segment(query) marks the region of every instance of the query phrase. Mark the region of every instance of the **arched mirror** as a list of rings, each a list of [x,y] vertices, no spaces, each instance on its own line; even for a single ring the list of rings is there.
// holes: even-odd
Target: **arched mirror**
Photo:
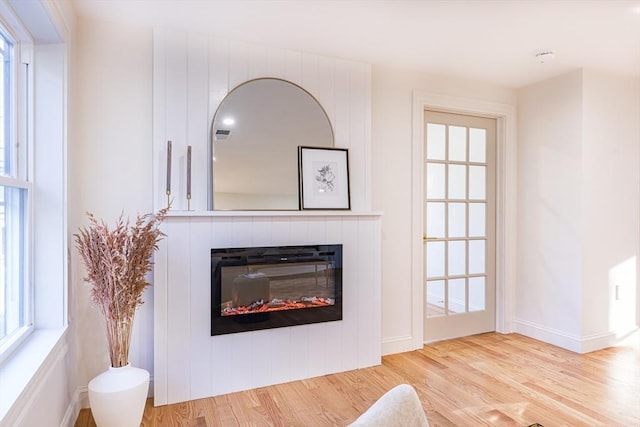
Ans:
[[[212,185],[213,193],[212,204],[214,210],[295,210],[299,209],[298,194],[298,167],[297,146],[334,147],[333,129],[325,111],[315,98],[300,86],[284,80],[273,78],[260,78],[243,83],[229,92],[220,105],[214,117],[212,127]]]

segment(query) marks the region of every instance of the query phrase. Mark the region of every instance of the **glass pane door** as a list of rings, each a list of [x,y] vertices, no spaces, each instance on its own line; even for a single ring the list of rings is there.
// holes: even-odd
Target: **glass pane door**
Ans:
[[[425,216],[424,220],[425,322],[425,341],[468,335],[495,329],[494,277],[495,203],[495,119],[484,118],[436,112],[425,112]]]

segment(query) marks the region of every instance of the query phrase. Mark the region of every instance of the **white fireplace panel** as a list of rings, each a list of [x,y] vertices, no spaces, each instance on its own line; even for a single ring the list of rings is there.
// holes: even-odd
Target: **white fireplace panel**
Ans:
[[[371,65],[367,64],[156,28],[154,32],[153,107],[153,198],[156,209],[166,205],[165,185],[166,141],[173,140],[174,160],[172,174],[173,215],[163,225],[168,237],[160,243],[154,266],[154,384],[155,404],[159,405],[204,397],[379,364],[381,356],[381,325],[380,218],[378,214],[345,212],[312,213],[308,212],[272,213],[206,213],[208,197],[208,147],[211,120],[220,102],[233,87],[249,79],[268,76],[286,79],[302,86],[320,101],[332,123],[337,147],[349,148],[351,203],[353,211],[367,212],[371,209],[370,166]],[[219,247],[319,244],[344,244],[343,321],[210,337],[210,248]],[[193,198],[190,205],[197,213],[178,215],[177,211],[186,209],[185,187],[186,145],[193,145]]]
[[[173,403],[376,365],[381,361],[381,225],[379,215],[346,213],[342,215],[316,216],[291,214],[287,216],[170,216],[162,227],[167,235],[156,254],[154,270],[155,294],[154,310],[155,326],[155,405]],[[337,244],[343,244],[343,321],[331,322],[215,336],[210,335],[211,294],[210,285],[210,248],[218,247],[268,246],[306,244]]]

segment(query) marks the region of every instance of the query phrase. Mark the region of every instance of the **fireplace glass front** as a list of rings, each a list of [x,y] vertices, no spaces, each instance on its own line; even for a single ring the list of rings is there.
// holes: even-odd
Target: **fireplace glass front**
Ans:
[[[342,320],[342,245],[316,245],[211,249],[211,284],[212,298],[211,335],[216,335],[339,320]]]

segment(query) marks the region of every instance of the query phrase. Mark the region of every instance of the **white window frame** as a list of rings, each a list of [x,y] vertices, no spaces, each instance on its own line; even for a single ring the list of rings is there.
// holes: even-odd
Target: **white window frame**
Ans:
[[[29,271],[32,290],[33,330],[0,365],[0,425],[21,425],[41,408],[34,406],[34,393],[42,395],[44,384],[48,387],[55,383],[53,370],[59,369],[60,361],[68,358],[74,343],[68,328],[69,318],[69,276],[68,193],[67,162],[68,92],[69,86],[68,69],[73,23],[73,11],[70,3],[45,0],[0,0],[0,15],[5,25],[23,29],[25,33],[15,34],[16,38],[22,41],[22,60],[28,59],[30,64],[27,80],[33,90],[29,92],[31,103],[22,110],[30,125],[21,136],[22,148],[26,149],[30,159],[22,165],[28,176],[30,188],[31,231],[28,252],[32,260]],[[72,411],[67,413],[61,425],[74,424]],[[56,384],[56,391],[66,394],[65,386]],[[56,402],[67,402],[70,397],[56,396]]]
[[[0,186],[25,189],[26,205],[23,219],[24,227],[21,274],[23,278],[21,285],[24,300],[20,302],[25,313],[24,324],[0,340],[0,364],[5,360],[27,339],[34,329],[34,312],[33,261],[33,199],[33,177],[29,175],[33,168],[33,160],[29,154],[33,152],[33,143],[30,130],[32,114],[31,109],[33,102],[32,95],[33,79],[31,63],[32,45],[33,41],[18,19],[11,14],[7,14],[5,10],[1,10],[0,19],[0,29],[13,45],[12,60],[12,74],[10,94],[10,132],[9,141],[12,145],[11,158],[12,171],[10,175],[0,175]]]

